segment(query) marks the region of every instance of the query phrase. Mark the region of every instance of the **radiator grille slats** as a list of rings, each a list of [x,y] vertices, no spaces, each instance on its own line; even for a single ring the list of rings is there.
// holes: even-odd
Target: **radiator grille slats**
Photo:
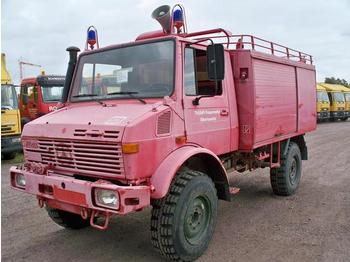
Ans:
[[[121,145],[114,143],[88,142],[64,140],[38,139],[38,148],[32,148],[24,147],[25,158],[29,161],[33,161],[53,165],[58,169],[62,169],[84,174],[99,175],[111,177],[112,176],[124,176],[124,170],[121,149]],[[35,160],[31,160],[31,154],[40,154],[41,161]]]

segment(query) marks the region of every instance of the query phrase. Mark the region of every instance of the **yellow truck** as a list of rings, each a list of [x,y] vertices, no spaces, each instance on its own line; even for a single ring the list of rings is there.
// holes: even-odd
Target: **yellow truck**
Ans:
[[[346,117],[344,117],[343,121],[348,120],[346,119],[350,117],[350,88],[348,88],[344,86],[342,86],[342,90],[344,94],[345,100],[345,105]]]
[[[319,85],[325,88],[327,91],[329,97],[330,103],[330,120],[334,121],[339,119],[345,121],[348,117],[348,111],[346,111],[345,95],[344,94],[343,90],[345,87],[341,85],[336,84],[320,83]]]
[[[324,120],[328,120],[330,117],[330,101],[328,96],[327,91],[324,87],[319,84],[318,83],[316,88],[317,92],[317,104],[316,102],[317,108],[317,121],[319,122]]]
[[[8,72],[6,67],[5,54],[2,53],[1,56],[1,155],[2,159],[13,159],[18,151],[19,153],[22,149],[20,140],[21,130],[20,113],[18,107],[18,103],[16,91],[9,73]]]

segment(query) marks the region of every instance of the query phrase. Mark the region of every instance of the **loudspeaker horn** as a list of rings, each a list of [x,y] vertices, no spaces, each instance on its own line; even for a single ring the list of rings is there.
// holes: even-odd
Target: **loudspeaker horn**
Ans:
[[[152,13],[152,18],[156,20],[160,23],[162,27],[165,32],[170,33],[171,31],[171,16],[170,11],[171,7],[168,5],[162,5],[154,10]]]

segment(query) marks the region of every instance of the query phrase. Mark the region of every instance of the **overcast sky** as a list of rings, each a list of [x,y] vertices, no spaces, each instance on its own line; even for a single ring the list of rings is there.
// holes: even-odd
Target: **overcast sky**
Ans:
[[[161,4],[173,4],[179,2],[185,5],[189,31],[194,31],[220,27],[227,29],[234,34],[252,34],[302,51],[313,55],[317,71],[317,80],[322,82],[325,76],[333,76],[350,80],[350,0],[291,0],[287,1],[279,0],[270,0],[218,1],[169,1],[147,0],[131,1],[109,0],[29,0],[2,0],[1,21],[1,48],[7,57],[7,66],[15,84],[19,84],[19,72],[18,59],[33,63],[42,65],[47,74],[65,74],[68,60],[68,56],[65,50],[68,46],[75,45],[81,49],[85,47],[86,30],[89,25],[94,25],[98,30],[100,46],[104,46],[134,40],[136,36],[144,32],[160,29],[159,24],[150,17],[152,11]],[[27,66],[23,75],[27,77],[39,74],[39,68]]]

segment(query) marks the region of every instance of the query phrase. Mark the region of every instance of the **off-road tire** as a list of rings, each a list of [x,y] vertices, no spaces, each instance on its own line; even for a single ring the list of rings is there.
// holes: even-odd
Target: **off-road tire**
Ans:
[[[61,210],[52,208],[48,206],[45,207],[50,218],[57,224],[65,228],[72,229],[81,229],[90,226],[90,219],[84,219],[79,215]]]
[[[15,158],[16,154],[16,152],[13,152],[9,153],[2,153],[1,156],[2,154],[2,159],[5,160],[10,160]]]
[[[157,200],[153,200],[152,205],[153,205],[151,223],[151,238],[152,244],[156,250],[168,259],[179,261],[193,261],[204,253],[208,246],[215,228],[217,213],[217,204],[218,200],[215,186],[212,180],[204,173],[185,168],[178,172],[172,182],[168,193],[164,198]]]
[[[293,142],[290,142],[287,150],[287,154],[285,156],[281,156],[281,166],[278,168],[274,168],[270,170],[270,180],[271,184],[274,194],[282,196],[289,196],[295,193],[299,185],[302,171],[302,162],[300,150],[297,144]]]
[[[347,117],[341,118],[342,121],[346,121],[348,118],[349,117]]]

